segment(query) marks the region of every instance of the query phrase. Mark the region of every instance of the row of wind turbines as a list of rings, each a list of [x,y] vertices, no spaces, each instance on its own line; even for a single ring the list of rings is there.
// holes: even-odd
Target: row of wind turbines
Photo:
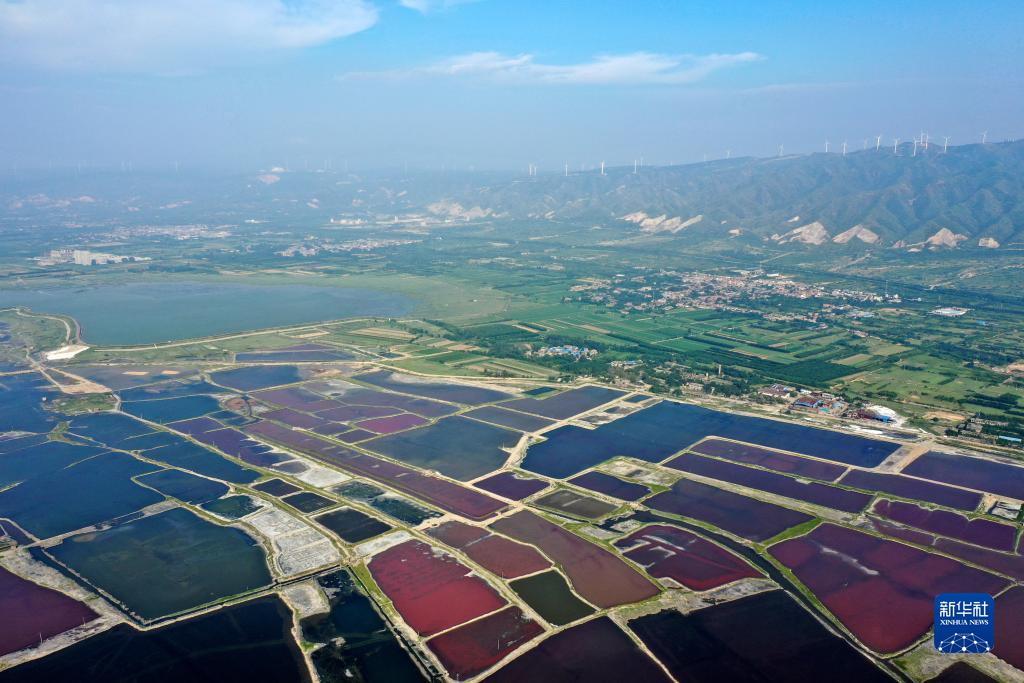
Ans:
[[[922,131],[919,136],[912,138],[913,147],[912,156],[917,156],[919,151],[927,151],[931,143],[931,137],[929,133]],[[633,174],[638,174],[645,164],[642,156],[633,160]],[[537,177],[540,168],[534,163],[530,163],[527,170],[529,177]],[[942,153],[947,153],[952,136],[942,136]],[[875,152],[882,151],[883,134],[875,135]],[[893,153],[898,155],[901,137],[892,137],[892,144]],[[840,152],[842,156],[846,155],[850,149],[849,141],[843,141],[840,145]],[[824,142],[824,153],[832,153],[832,144],[827,138]],[[987,144],[988,130],[980,132],[981,144]],[[870,138],[863,138],[861,149],[865,151],[869,149]],[[599,165],[599,174],[605,176],[606,161],[601,161]],[[779,144],[777,157],[785,156],[785,149],[783,144]],[[569,164],[565,163],[563,169],[563,175],[567,177],[571,174]],[[725,159],[731,159],[731,150],[726,149],[725,154]],[[582,163],[579,169],[581,173],[588,169]],[[704,162],[709,161],[706,153],[703,157]]]
[[[930,134],[922,131],[919,136],[912,139],[913,145],[913,150],[912,155],[916,157],[919,147],[927,152],[930,142]],[[951,136],[943,136],[942,152],[947,153]],[[875,138],[875,152],[880,151],[883,136],[878,134]],[[893,137],[893,149],[894,153],[898,153],[901,138]],[[845,156],[848,150],[848,141],[841,142],[841,153]],[[988,131],[981,132],[981,143],[986,145],[987,139]],[[824,151],[826,154],[830,152],[830,141],[826,139],[824,143]],[[862,150],[867,150],[870,138],[864,138],[862,145]],[[779,156],[783,155],[784,149],[783,145],[779,145]]]

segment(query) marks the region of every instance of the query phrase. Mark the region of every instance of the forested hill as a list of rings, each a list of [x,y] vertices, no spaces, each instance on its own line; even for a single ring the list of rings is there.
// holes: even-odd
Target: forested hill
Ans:
[[[571,175],[550,174],[461,189],[444,197],[466,209],[477,207],[513,217],[546,217],[560,219],[626,219],[642,231],[681,234],[753,234],[784,243],[901,246],[911,248],[982,247],[996,248],[1024,242],[1024,142],[949,147],[947,154],[935,143],[914,155],[912,144],[902,144],[895,155],[892,145],[876,150],[757,159],[744,158],[673,167],[618,168]]]

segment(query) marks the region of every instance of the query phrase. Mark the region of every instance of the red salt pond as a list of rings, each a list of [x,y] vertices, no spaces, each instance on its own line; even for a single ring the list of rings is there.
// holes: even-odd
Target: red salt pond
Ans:
[[[996,598],[994,615],[995,633],[994,654],[1015,667],[1024,670],[1024,587],[1017,586]]]
[[[832,482],[846,471],[845,467],[750,444],[710,437],[690,448],[692,452],[745,464],[757,465],[772,470]]]
[[[97,614],[84,604],[61,593],[38,585],[0,567],[0,655],[39,645],[41,641],[82,625],[97,618]]]
[[[404,413],[395,416],[370,419],[357,423],[358,428],[381,434],[389,434],[425,424],[429,421],[424,418],[414,414]]]
[[[659,593],[657,587],[612,553],[530,512],[522,511],[491,523],[491,528],[517,540],[534,545],[561,567],[572,583],[577,593],[593,604],[603,608],[642,601]]]
[[[534,548],[491,533],[485,529],[454,521],[450,521],[428,530],[428,534],[446,544],[459,549],[475,562],[500,577],[510,579],[532,574],[549,568],[552,564]]]
[[[859,470],[852,470],[838,483],[856,488],[887,493],[897,496],[919,500],[971,512],[976,509],[981,501],[982,495],[978,493],[940,484],[924,481],[901,475],[886,474]]]
[[[496,664],[520,646],[543,632],[543,628],[534,621],[525,616],[518,607],[512,606],[504,610],[446,632],[431,639],[426,643],[454,680],[465,680],[482,672]]]
[[[936,595],[946,592],[976,592],[996,594],[1009,584],[1007,580],[910,546],[831,524],[823,524],[804,536],[784,541],[771,547],[770,553],[792,571],[859,641],[877,653],[892,653],[909,647],[931,629],[933,621],[933,603]]]
[[[383,551],[372,558],[367,566],[376,582],[408,624],[420,635],[431,635],[499,609],[507,603],[493,588],[450,555],[422,542],[411,540]]]
[[[983,519],[970,520],[963,516],[952,512],[941,510],[930,510],[910,503],[881,499],[876,502],[872,510],[874,514],[900,523],[940,535],[1007,552],[1013,552],[1016,541],[1016,526]]]
[[[627,558],[644,567],[651,576],[658,578],[668,578],[693,590],[704,591],[744,578],[761,576],[744,561],[726,550],[699,536],[681,528],[664,525],[652,525],[636,531],[614,543]]]

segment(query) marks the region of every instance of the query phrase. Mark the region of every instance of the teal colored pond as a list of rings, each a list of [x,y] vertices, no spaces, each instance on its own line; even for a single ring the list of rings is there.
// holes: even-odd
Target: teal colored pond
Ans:
[[[201,507],[219,516],[231,519],[238,519],[255,511],[260,508],[251,497],[244,495],[232,495],[202,504]]]
[[[34,290],[20,289],[0,290],[0,307],[25,306],[39,312],[69,314],[81,324],[84,338],[88,343],[99,345],[120,345],[143,344],[238,332],[251,329],[300,324],[330,319],[364,316],[402,316],[414,310],[415,302],[407,296],[377,290],[292,284],[264,285],[223,282],[169,281],[163,282],[114,283],[75,288]]]
[[[151,620],[270,584],[271,578],[262,548],[254,539],[239,529],[215,525],[180,507],[167,512],[133,521],[99,532],[72,537],[48,550],[54,557],[83,576],[90,582],[112,595],[143,620]]]

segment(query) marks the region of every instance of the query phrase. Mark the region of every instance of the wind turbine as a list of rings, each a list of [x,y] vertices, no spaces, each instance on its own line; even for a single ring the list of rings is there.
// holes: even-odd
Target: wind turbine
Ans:
[[[846,157],[847,149],[847,143],[845,140],[842,144],[842,155]]]
[[[982,132],[982,144],[986,144],[988,131],[986,130]]]
[[[730,159],[731,157],[731,150],[726,150],[726,159]]]
[[[600,175],[604,176],[605,174],[605,162],[601,160],[600,167]]]
[[[949,140],[951,139],[950,136],[944,136],[943,152],[944,154],[947,152]]]
[[[564,166],[564,173],[565,177],[568,177],[569,173],[569,166],[567,162],[566,162]]]
[[[879,151],[880,147],[880,143],[882,136],[883,135],[877,135],[876,138],[876,152]]]
[[[898,154],[898,147],[900,139],[900,138],[896,137],[895,139],[894,137],[894,154]]]
[[[829,146],[830,144],[827,138],[824,144],[824,152],[827,154],[829,151]]]
[[[634,162],[634,169],[633,173],[635,176],[638,172],[638,160],[635,159]]]
[[[784,145],[780,143],[778,150],[778,155],[779,157],[783,156],[784,150]]]

